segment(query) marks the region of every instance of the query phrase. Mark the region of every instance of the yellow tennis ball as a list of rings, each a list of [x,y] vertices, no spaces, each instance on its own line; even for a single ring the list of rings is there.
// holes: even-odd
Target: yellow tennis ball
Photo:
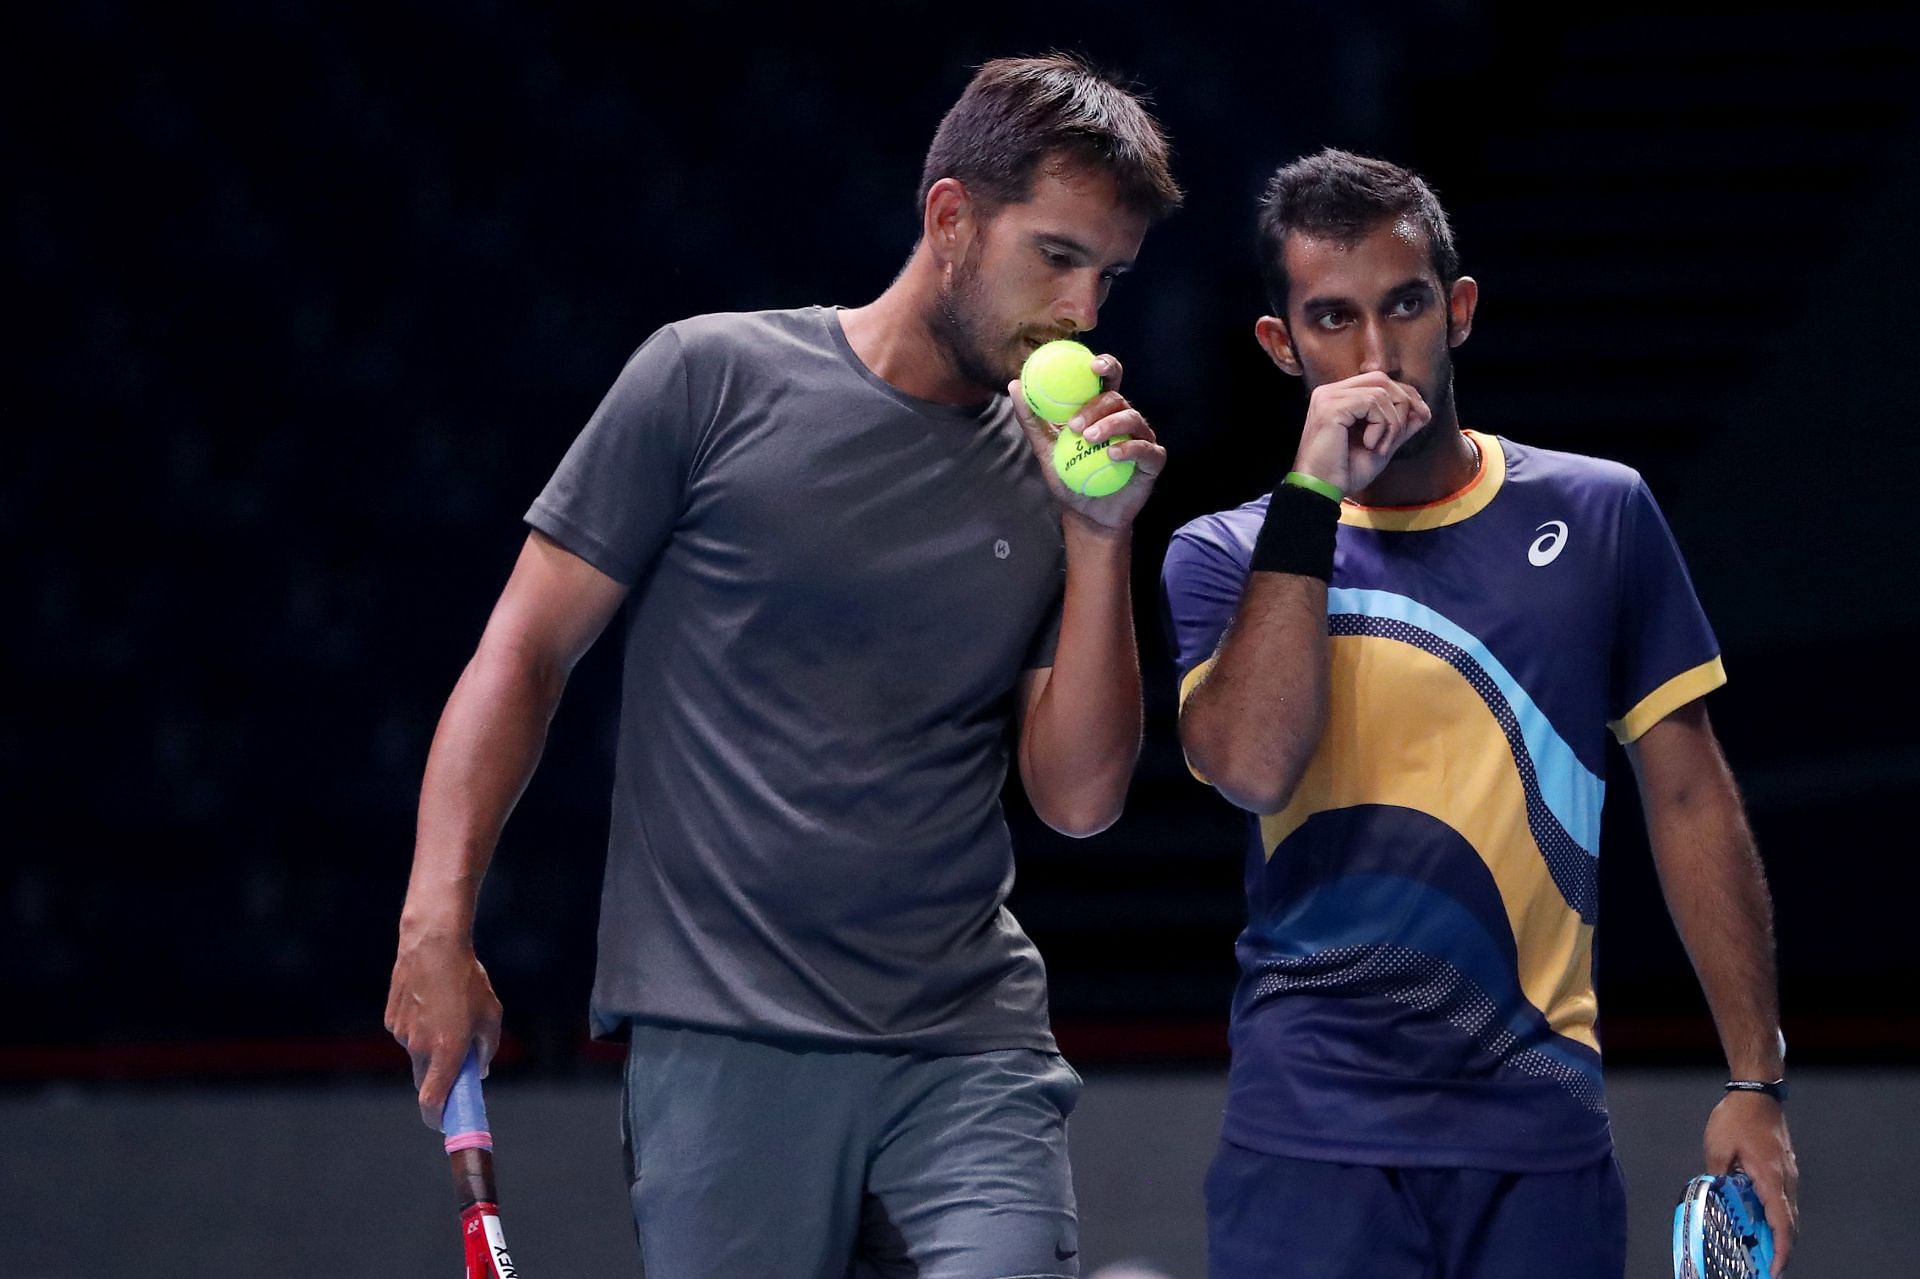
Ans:
[[[1090,442],[1077,432],[1063,428],[1055,439],[1052,459],[1055,470],[1069,489],[1086,496],[1101,497],[1117,492],[1129,481],[1135,469],[1135,462],[1112,459],[1107,453],[1108,445],[1128,440],[1129,436],[1117,435],[1107,440]]]
[[[1083,344],[1069,340],[1055,340],[1040,346],[1026,360],[1020,378],[1023,393],[1032,411],[1042,419],[1054,424],[1065,424],[1085,404],[1099,394],[1103,386],[1092,368],[1093,352]]]

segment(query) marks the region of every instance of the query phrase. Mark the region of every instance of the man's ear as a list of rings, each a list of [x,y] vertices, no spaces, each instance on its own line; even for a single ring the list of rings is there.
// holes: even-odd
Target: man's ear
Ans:
[[[965,259],[967,249],[979,228],[979,210],[963,183],[953,178],[941,178],[929,190],[923,212],[923,237],[942,273]]]
[[[1261,316],[1255,323],[1255,339],[1276,366],[1289,375],[1299,377],[1303,375],[1303,369],[1294,349],[1289,331],[1283,321],[1274,315]]]
[[[1478,299],[1478,283],[1470,276],[1461,276],[1452,286],[1448,300],[1449,313],[1448,342],[1450,347],[1458,347],[1466,341],[1471,332]]]

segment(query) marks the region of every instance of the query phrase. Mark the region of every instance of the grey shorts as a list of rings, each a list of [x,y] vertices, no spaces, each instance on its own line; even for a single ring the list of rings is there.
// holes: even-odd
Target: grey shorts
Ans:
[[[849,1275],[930,1279],[1052,1279],[1079,1275],[1077,1223],[1067,1156],[1066,1123],[1082,1081],[1059,1055],[1018,1048],[972,1055],[936,1056],[778,1044],[705,1031],[634,1024],[627,1063],[623,1126],[632,1210],[649,1279],[848,1279]]]

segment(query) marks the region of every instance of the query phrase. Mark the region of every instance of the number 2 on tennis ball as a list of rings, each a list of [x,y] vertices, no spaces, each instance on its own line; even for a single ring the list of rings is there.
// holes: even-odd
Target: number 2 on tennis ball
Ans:
[[[1084,496],[1099,497],[1114,494],[1127,483],[1135,470],[1135,462],[1111,459],[1107,451],[1109,444],[1122,442],[1130,437],[1119,435],[1103,441],[1089,442],[1077,432],[1063,428],[1055,439],[1052,460],[1056,472],[1069,489]]]

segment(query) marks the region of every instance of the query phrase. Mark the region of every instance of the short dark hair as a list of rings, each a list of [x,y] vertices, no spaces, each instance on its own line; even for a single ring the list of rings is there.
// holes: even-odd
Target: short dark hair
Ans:
[[[932,186],[943,178],[954,177],[990,209],[1031,198],[1034,170],[1042,161],[1055,156],[1114,177],[1125,205],[1155,222],[1177,210],[1184,196],[1170,173],[1170,145],[1159,124],[1148,111],[1142,94],[1071,54],[1055,53],[1043,57],[998,59],[982,65],[939,125],[924,162],[919,189],[919,209],[923,211]]]
[[[1329,147],[1279,168],[1268,182],[1260,204],[1258,220],[1258,257],[1269,300],[1275,314],[1285,319],[1289,286],[1284,257],[1286,239],[1294,231],[1351,244],[1388,219],[1409,218],[1426,231],[1431,264],[1443,288],[1449,288],[1461,276],[1459,257],[1447,217],[1434,191],[1418,174],[1389,162]]]

